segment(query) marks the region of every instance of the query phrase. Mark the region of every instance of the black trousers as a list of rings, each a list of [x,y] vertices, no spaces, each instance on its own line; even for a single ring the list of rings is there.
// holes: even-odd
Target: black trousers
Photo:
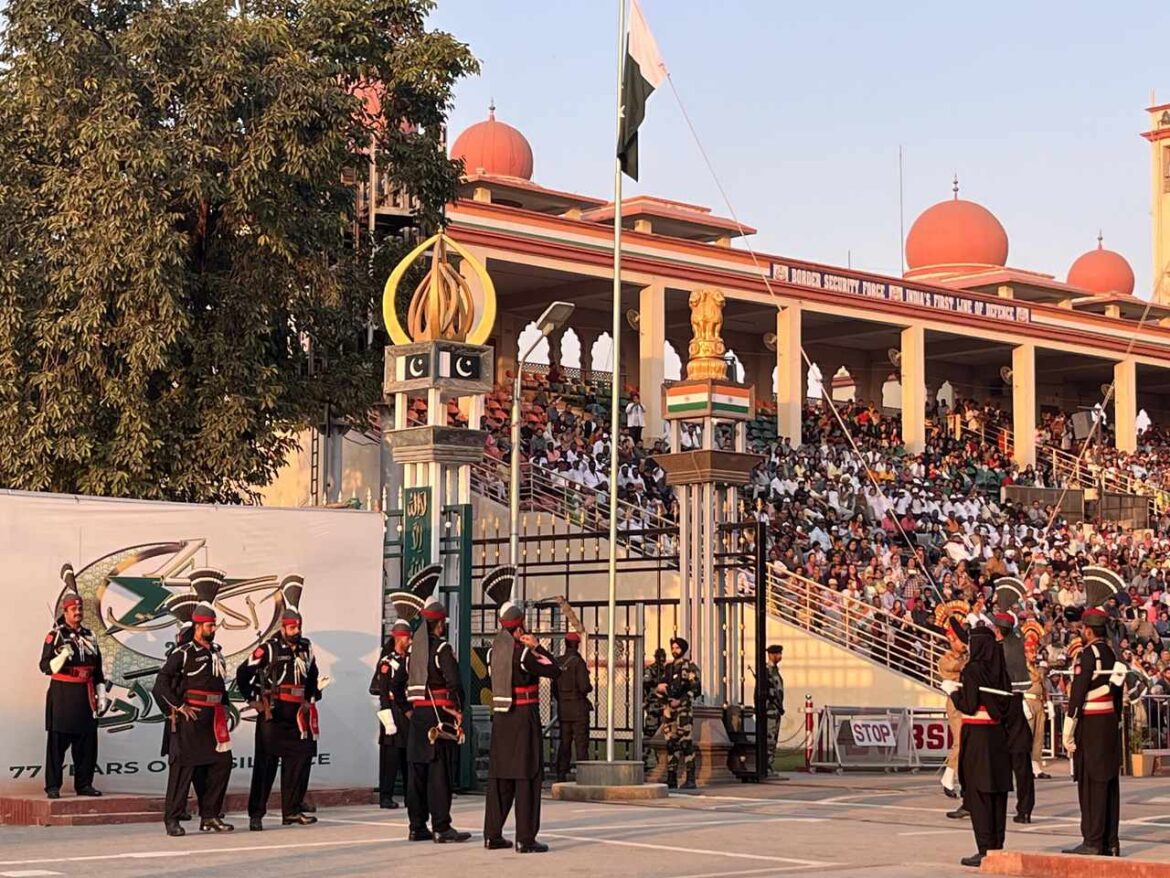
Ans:
[[[589,728],[589,723],[587,719],[579,720],[560,720],[559,724],[560,740],[557,753],[556,768],[558,779],[568,775],[573,756],[577,762],[588,760]]]
[[[970,812],[973,831],[979,852],[984,853],[990,850],[999,850],[1003,848],[1006,830],[1007,793],[991,793],[973,790],[964,790],[964,805]]]
[[[432,830],[437,833],[443,832],[451,827],[451,808],[452,792],[447,754],[444,749],[437,754],[438,758],[430,762],[408,762],[406,801],[411,831],[426,831],[429,816]]]
[[[406,748],[385,744],[379,746],[379,795],[381,799],[392,799],[399,773],[403,772],[404,790],[407,782],[405,766],[406,762]]]
[[[78,734],[47,731],[45,766],[45,792],[59,791],[63,782],[63,770],[66,751],[71,749],[73,762],[73,781],[75,790],[83,790],[92,787],[97,757],[97,730],[95,726],[92,730]]]
[[[514,801],[516,813],[516,843],[520,845],[533,843],[539,830],[540,821],[542,776],[530,779],[511,779],[489,778],[485,808],[484,837],[489,839],[502,837],[505,823]]]
[[[257,752],[254,757],[248,804],[249,817],[262,817],[266,814],[268,801],[275,781],[278,764],[280,764],[282,817],[290,817],[300,813],[308,786],[313,757],[309,752],[283,757]]]
[[[193,766],[179,764],[177,760],[170,763],[164,819],[167,823],[176,822],[185,811],[190,787],[194,784],[198,801],[200,818],[205,819],[217,818],[223,811],[224,801],[232,768],[232,758],[230,753],[222,753],[215,763]]]
[[[1035,785],[1030,752],[1025,753],[1012,753],[1010,757],[1014,779],[1014,786],[1016,793],[1016,815],[1031,815],[1035,804]]]
[[[1078,793],[1081,811],[1081,830],[1084,844],[1099,851],[1105,851],[1119,845],[1119,831],[1120,801],[1119,778],[1115,777],[1107,781],[1097,782],[1082,777],[1078,782]]]

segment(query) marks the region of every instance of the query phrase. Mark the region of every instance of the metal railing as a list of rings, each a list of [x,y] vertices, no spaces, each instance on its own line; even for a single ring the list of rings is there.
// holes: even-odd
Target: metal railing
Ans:
[[[773,563],[767,567],[767,603],[769,613],[809,633],[929,686],[938,687],[938,661],[949,648],[945,637],[939,632],[919,626],[910,621],[788,570],[781,565]]]
[[[574,528],[589,532],[608,531],[609,519],[608,493],[570,480],[558,473],[527,461],[521,465],[520,484],[521,533],[527,533],[529,522],[540,521],[531,516],[547,515],[558,518]],[[632,550],[650,557],[677,555],[677,524],[669,519],[625,500],[618,499],[618,541]],[[481,495],[506,505],[508,498],[508,466],[503,462],[484,461],[471,467],[471,488]]]

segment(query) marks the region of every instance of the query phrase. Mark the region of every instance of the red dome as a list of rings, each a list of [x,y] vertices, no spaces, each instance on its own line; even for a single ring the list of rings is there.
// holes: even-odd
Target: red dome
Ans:
[[[1006,232],[995,216],[982,206],[974,202],[958,199],[957,182],[954,199],[936,204],[921,214],[913,224],[906,239],[905,253],[908,272],[939,268],[962,269],[1005,266],[1009,245]]]
[[[1101,294],[1108,293],[1129,295],[1133,293],[1135,282],[1134,272],[1126,259],[1118,253],[1105,249],[1099,236],[1097,249],[1086,252],[1077,259],[1070,268],[1067,280],[1069,285]]]
[[[494,106],[489,109],[488,120],[471,125],[455,141],[451,149],[451,157],[464,159],[464,172],[468,175],[481,174],[512,177],[530,180],[533,172],[533,153],[530,145],[524,136],[515,128],[495,119]]]

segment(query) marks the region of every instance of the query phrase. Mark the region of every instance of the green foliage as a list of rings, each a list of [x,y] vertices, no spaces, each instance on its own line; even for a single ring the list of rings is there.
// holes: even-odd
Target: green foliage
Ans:
[[[292,431],[320,421],[328,404],[338,414],[359,417],[379,396],[382,337],[366,345],[367,319],[380,314],[381,285],[404,247],[398,239],[371,236],[355,218],[355,194],[342,175],[366,179],[368,146],[377,134],[377,164],[419,200],[423,228],[441,223],[443,205],[453,198],[460,168],[446,158],[439,136],[457,79],[477,69],[468,48],[448,34],[426,29],[431,0],[280,0],[236,6],[204,0],[8,0],[0,46],[0,485],[11,488],[196,501],[244,501],[274,476],[290,446]],[[381,109],[372,109],[354,90],[377,82]],[[307,339],[313,339],[314,369],[308,368]]]

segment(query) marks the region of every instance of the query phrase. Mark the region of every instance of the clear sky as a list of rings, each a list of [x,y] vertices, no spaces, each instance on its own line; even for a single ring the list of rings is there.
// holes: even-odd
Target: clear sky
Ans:
[[[1147,296],[1152,275],[1148,143],[1140,137],[1152,89],[1170,103],[1170,2],[1024,0],[958,4],[912,0],[802,3],[756,0],[641,0],[671,74],[741,221],[760,229],[752,245],[766,252],[894,274],[900,274],[898,148],[903,145],[906,229],[924,208],[951,195],[951,175],[958,172],[962,196],[982,203],[999,217],[1010,237],[1009,265],[1064,277],[1071,262],[1104,232],[1106,246],[1125,254],[1135,269],[1138,294]],[[536,183],[602,197],[612,196],[617,3],[609,0],[440,0],[432,22],[467,42],[483,64],[482,75],[460,84],[451,123],[453,135],[484,117],[494,96],[498,118],[521,129],[534,147]],[[666,84],[652,97],[641,133],[641,182],[626,181],[625,194],[645,193],[703,204],[727,213]]]

